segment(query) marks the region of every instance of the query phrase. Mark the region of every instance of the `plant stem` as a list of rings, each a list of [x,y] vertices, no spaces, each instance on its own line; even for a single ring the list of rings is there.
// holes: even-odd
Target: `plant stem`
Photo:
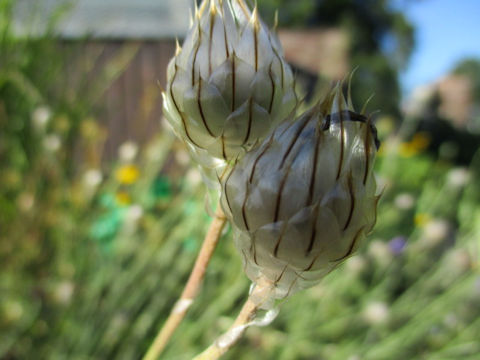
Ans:
[[[210,260],[221,236],[224,227],[226,223],[226,218],[219,204],[218,203],[215,216],[209,228],[188,280],[180,297],[177,301],[165,323],[157,335],[154,341],[143,358],[143,360],[156,360],[164,349],[175,331],[183,319],[198,293],[200,287],[202,283]]]
[[[270,282],[261,279],[256,285],[254,289],[243,306],[233,325],[229,328],[227,332],[220,337],[210,346],[200,354],[196,356],[193,360],[214,360],[218,359],[239,341],[246,330],[252,323],[259,309],[270,299],[274,285]]]

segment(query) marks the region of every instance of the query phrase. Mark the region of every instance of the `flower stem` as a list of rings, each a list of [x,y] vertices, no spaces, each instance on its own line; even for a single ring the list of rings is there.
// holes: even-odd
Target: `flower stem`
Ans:
[[[180,297],[171,311],[165,323],[157,335],[154,341],[143,358],[143,360],[156,360],[164,349],[175,331],[183,319],[198,293],[200,287],[202,283],[210,260],[221,236],[224,227],[226,223],[226,219],[220,205],[218,205],[215,214],[215,216],[209,228],[189,278]]]
[[[243,306],[233,325],[229,328],[225,334],[215,340],[215,342],[200,354],[193,358],[193,360],[214,360],[218,359],[237,343],[249,326],[254,324],[253,321],[255,319],[257,312],[262,306],[264,304],[271,299],[272,291],[275,286],[270,282],[261,280],[263,281],[259,281]]]

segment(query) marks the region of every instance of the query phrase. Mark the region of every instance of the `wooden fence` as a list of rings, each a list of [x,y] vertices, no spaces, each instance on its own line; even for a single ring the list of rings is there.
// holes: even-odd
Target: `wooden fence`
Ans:
[[[73,42],[63,42],[62,46],[67,58],[66,67],[67,86],[64,91],[81,91],[81,95],[72,93],[69,97],[74,101],[76,96],[86,96],[90,104],[94,105],[94,112],[99,122],[105,130],[106,137],[102,150],[102,160],[109,160],[115,158],[119,146],[126,141],[133,141],[140,144],[144,143],[158,131],[162,115],[162,103],[161,90],[165,85],[167,65],[175,50],[175,44],[174,40],[136,41],[94,40],[83,43]]]

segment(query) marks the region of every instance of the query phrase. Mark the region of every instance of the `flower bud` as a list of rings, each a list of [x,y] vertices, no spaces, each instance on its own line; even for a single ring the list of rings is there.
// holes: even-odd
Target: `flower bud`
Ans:
[[[223,188],[221,202],[227,216],[234,226],[236,246],[244,258],[245,270],[250,279],[255,282],[262,277],[276,285],[276,297],[281,298],[301,289],[314,285],[356,250],[362,240],[372,229],[376,220],[376,207],[379,197],[375,195],[376,184],[372,169],[378,144],[376,131],[369,118],[355,112],[346,103],[339,86],[323,102],[318,104],[294,121],[285,121],[258,147],[239,160],[222,181]]]
[[[243,0],[204,0],[200,8],[196,10],[192,25],[182,48],[178,47],[175,57],[169,63],[167,74],[167,88],[164,94],[164,113],[177,135],[190,145],[199,162],[212,166],[208,158],[212,157],[223,160],[234,159],[251,148],[264,138],[275,124],[286,118],[296,105],[296,98],[292,73],[288,65],[283,59],[281,46],[259,18],[256,10],[250,11]]]

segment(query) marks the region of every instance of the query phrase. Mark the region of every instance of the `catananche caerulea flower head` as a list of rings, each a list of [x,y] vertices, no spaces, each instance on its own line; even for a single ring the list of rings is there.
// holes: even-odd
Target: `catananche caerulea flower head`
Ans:
[[[376,131],[369,117],[356,113],[346,101],[339,85],[325,99],[301,115],[294,121],[288,120],[279,125],[262,144],[237,162],[230,172],[223,178],[222,205],[227,216],[234,226],[237,247],[244,259],[246,273],[254,283],[261,277],[276,285],[276,297],[281,298],[298,290],[315,284],[353,253],[375,224],[377,203],[379,198],[376,194],[376,182],[372,169],[378,145]]]

